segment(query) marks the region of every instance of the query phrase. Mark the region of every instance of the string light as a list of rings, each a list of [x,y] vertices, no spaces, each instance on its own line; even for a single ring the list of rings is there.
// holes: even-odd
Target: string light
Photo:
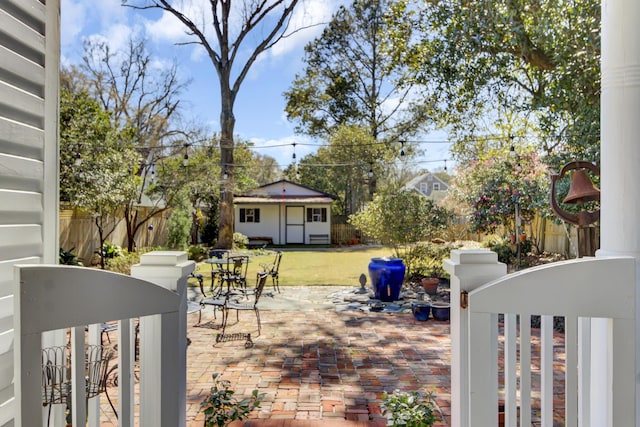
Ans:
[[[373,177],[374,173],[373,168],[373,164],[371,161],[370,166],[370,168],[368,174],[370,178]]]
[[[403,157],[405,156],[404,147],[405,140],[404,142],[404,140],[400,140],[401,148],[400,152],[400,156]]]
[[[184,144],[184,148],[185,152],[183,159],[183,166],[188,166],[188,162],[189,158],[187,153],[188,145],[189,144]]]
[[[74,165],[76,166],[80,166],[82,163],[83,162],[82,157],[79,152],[75,154]]]
[[[293,153],[292,158],[295,162],[296,156],[295,149],[296,145],[295,141],[293,144],[292,142],[293,149]]]
[[[444,163],[444,170],[446,173],[447,169],[447,163],[446,165],[447,160],[445,158]]]
[[[228,171],[226,165],[223,170],[223,179],[226,180],[228,179]]]

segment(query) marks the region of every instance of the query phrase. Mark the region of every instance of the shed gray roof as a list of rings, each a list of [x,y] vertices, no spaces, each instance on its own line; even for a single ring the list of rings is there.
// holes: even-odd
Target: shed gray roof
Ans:
[[[253,197],[249,196],[236,196],[234,199],[234,203],[239,204],[277,204],[281,203],[292,204],[331,204],[334,200],[330,197],[319,196],[313,197],[297,197],[293,196],[285,197],[263,197],[257,196]]]

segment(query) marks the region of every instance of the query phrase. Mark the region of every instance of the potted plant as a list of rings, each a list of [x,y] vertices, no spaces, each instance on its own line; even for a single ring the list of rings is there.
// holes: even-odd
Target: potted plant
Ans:
[[[383,415],[388,416],[388,425],[393,426],[422,427],[431,427],[439,419],[436,415],[437,408],[431,393],[423,394],[417,391],[405,392],[395,390],[392,394],[384,393],[382,397],[383,401],[382,405],[383,409]]]
[[[233,396],[235,392],[230,387],[230,382],[227,380],[220,380],[217,374],[212,374],[214,381],[214,385],[206,399],[201,404],[201,409],[204,413],[204,427],[212,427],[216,426],[221,427],[226,426],[233,421],[246,419],[251,411],[260,406],[260,401],[264,396],[264,394],[258,394],[258,389],[253,389],[251,397],[239,400]]]
[[[412,312],[416,320],[423,321],[428,320],[430,311],[430,303],[426,301],[418,301],[412,304]]]
[[[423,277],[421,280],[422,285],[424,290],[428,295],[433,296],[437,295],[438,286],[440,281],[438,277]]]

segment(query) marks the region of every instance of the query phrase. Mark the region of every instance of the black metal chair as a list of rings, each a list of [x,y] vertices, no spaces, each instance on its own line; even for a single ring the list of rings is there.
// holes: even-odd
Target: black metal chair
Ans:
[[[202,310],[207,306],[211,306],[214,310],[214,319],[217,319],[216,312],[218,309],[222,309],[226,301],[227,296],[222,294],[223,293],[219,291],[213,293],[212,296],[207,296],[204,286],[201,274],[199,279],[198,277],[199,287],[203,298],[200,300],[199,304],[200,304],[198,321],[196,326],[201,325],[202,315]]]
[[[227,296],[226,301],[223,307],[224,312],[222,330],[222,335],[224,335],[228,320],[230,310],[235,310],[236,312],[237,321],[239,321],[239,311],[254,311],[256,316],[258,328],[258,336],[261,332],[261,324],[258,303],[264,288],[268,274],[266,273],[259,273],[257,277],[255,289],[252,292],[253,298],[253,302],[242,303],[231,299],[232,292]]]
[[[272,279],[272,284],[275,291],[276,289],[278,293],[280,293],[279,284],[279,268],[283,254],[282,251],[276,251],[275,257],[273,263],[261,264],[263,271],[269,275]]]
[[[229,261],[228,272],[224,278],[227,283],[227,293],[232,292],[237,289],[240,290],[245,296],[247,293],[247,273],[249,261],[249,257],[245,255],[238,255],[236,256],[232,256],[228,258]]]
[[[209,259],[205,261],[211,265],[211,280],[210,291],[218,295],[223,292],[224,278],[229,273],[228,264],[229,250],[214,249],[209,251]]]

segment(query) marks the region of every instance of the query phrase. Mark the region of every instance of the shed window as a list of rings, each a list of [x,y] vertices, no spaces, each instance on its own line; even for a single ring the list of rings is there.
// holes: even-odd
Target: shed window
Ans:
[[[260,223],[260,209],[248,208],[240,208],[240,223]]]
[[[307,222],[327,222],[327,208],[307,208]]]
[[[435,191],[439,191],[440,189],[440,184],[438,183],[433,183],[433,190]]]

